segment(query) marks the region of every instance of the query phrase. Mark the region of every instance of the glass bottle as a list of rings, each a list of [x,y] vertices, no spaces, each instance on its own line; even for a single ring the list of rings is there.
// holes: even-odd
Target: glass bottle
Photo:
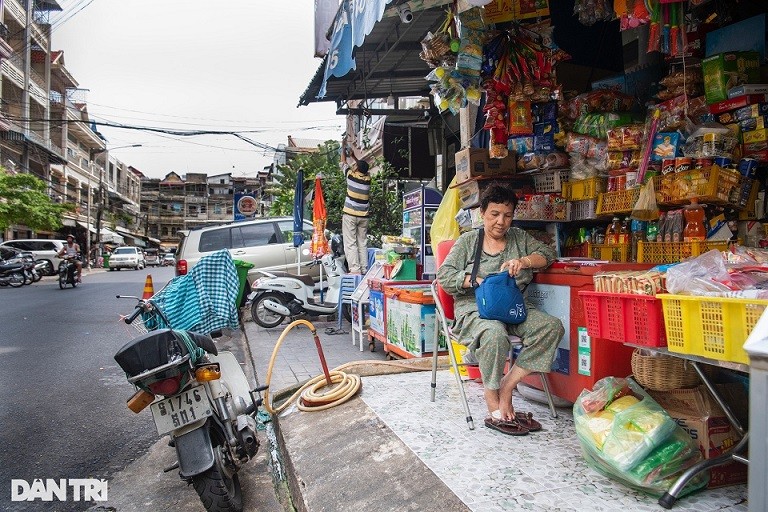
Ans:
[[[618,243],[624,245],[628,244],[630,241],[630,233],[629,218],[625,218],[622,223],[620,227],[619,235],[618,239]]]
[[[703,207],[699,205],[696,198],[693,198],[690,205],[686,206],[684,210],[684,215],[686,223],[683,235],[684,242],[698,241],[702,241],[706,239],[707,232],[704,223],[705,213]]]

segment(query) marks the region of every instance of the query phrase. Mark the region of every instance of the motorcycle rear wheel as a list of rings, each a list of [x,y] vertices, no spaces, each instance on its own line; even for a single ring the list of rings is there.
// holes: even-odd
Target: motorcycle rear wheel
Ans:
[[[264,328],[272,328],[281,324],[285,318],[285,316],[269,311],[263,304],[265,300],[270,300],[284,306],[286,305],[284,300],[277,294],[273,293],[266,293],[257,298],[251,305],[251,313],[253,321]]]
[[[218,460],[213,467],[203,473],[192,477],[193,485],[201,501],[207,512],[241,512],[243,509],[241,489],[237,473],[233,473],[230,479],[222,469]]]

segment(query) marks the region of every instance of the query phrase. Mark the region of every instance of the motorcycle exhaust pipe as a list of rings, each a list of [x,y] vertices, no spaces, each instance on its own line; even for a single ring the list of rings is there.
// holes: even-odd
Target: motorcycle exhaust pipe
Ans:
[[[281,304],[278,303],[271,300],[265,300],[263,303],[264,307],[268,310],[283,316],[291,316],[291,313],[289,309]]]

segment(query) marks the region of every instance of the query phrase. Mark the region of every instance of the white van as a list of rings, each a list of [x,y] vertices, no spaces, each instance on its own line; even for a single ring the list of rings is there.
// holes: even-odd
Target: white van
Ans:
[[[62,260],[57,255],[62,248],[67,244],[66,240],[46,239],[17,239],[7,241],[0,243],[0,246],[4,246],[11,247],[32,253],[36,261],[45,260],[47,264],[45,271],[45,275],[56,275],[59,263]]]

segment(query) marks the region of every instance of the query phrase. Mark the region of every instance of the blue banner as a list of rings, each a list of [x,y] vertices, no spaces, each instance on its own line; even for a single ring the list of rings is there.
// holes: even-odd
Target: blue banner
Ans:
[[[344,0],[340,8],[336,18],[328,52],[326,56],[326,66],[323,81],[317,96],[319,98],[325,97],[327,80],[330,76],[341,77],[357,67],[353,53],[354,48],[361,46],[366,36],[370,33],[377,22],[381,20],[386,6],[392,0]]]

